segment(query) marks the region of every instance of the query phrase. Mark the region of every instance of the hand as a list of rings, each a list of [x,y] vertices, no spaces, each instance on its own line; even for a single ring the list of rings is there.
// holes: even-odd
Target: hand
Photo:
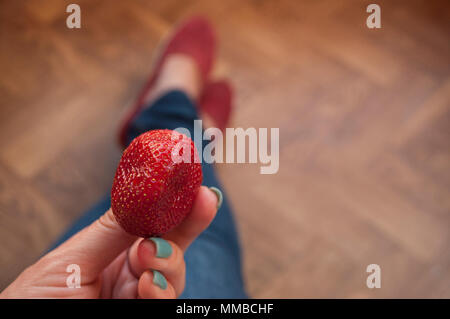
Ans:
[[[185,271],[184,252],[190,244],[212,221],[217,211],[218,199],[214,192],[202,185],[195,200],[192,211],[184,221],[161,239],[140,239],[125,232],[117,223],[110,208],[101,218],[72,237],[56,249],[50,252],[20,274],[18,278],[0,294],[1,298],[176,298],[182,293],[185,283]],[[71,274],[66,272],[67,266],[73,264],[79,265],[81,272],[81,288],[68,288],[66,281]]]

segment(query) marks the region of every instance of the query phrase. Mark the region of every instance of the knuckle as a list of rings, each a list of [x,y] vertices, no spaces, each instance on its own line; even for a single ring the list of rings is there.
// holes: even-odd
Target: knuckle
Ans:
[[[98,227],[110,230],[114,230],[115,228],[115,220],[113,219],[114,217],[109,212],[104,214],[96,221],[97,228]]]

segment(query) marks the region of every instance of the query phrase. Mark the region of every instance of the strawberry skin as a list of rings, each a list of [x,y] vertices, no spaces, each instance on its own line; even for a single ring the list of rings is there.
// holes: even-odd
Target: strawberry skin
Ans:
[[[191,210],[196,195],[202,182],[202,172],[198,157],[198,153],[192,140],[186,136],[177,132],[169,130],[153,130],[142,134],[133,140],[123,153],[115,175],[111,193],[111,206],[117,222],[129,233],[137,236],[144,237],[160,236],[168,232],[181,223]],[[190,150],[190,162],[174,161],[172,153],[183,156],[183,150]],[[184,156],[189,159],[189,153]]]

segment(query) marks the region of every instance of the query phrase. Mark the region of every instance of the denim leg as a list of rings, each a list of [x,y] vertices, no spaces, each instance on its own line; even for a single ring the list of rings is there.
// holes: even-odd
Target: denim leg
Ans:
[[[212,164],[202,163],[203,179],[203,185],[210,187],[214,186],[220,189],[224,196],[222,205],[212,223],[191,245],[185,253],[186,269],[186,286],[181,298],[246,298],[241,269],[241,256],[239,242],[231,207],[223,188],[217,178]],[[136,118],[130,127],[128,137],[128,143],[141,134],[147,131],[157,129],[169,129],[184,128],[189,129],[192,139],[194,135],[194,120],[199,118],[194,104],[183,92],[174,90],[156,100],[149,108],[145,108]],[[79,219],[71,227],[53,247],[55,247],[81,229],[100,217],[110,206],[110,196],[108,195]]]

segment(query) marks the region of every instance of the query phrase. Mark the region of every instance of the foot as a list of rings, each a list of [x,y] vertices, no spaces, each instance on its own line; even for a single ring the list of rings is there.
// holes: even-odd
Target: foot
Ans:
[[[131,123],[140,110],[159,94],[166,90],[173,88],[182,89],[194,100],[198,99],[201,89],[201,84],[206,82],[213,65],[215,49],[215,37],[213,29],[205,19],[200,17],[194,17],[180,25],[164,45],[160,56],[155,62],[153,73],[148,79],[134,105],[130,108],[130,112],[124,118],[119,133],[119,142],[124,148],[127,143],[127,132]],[[167,75],[161,77],[163,66]],[[156,82],[159,82],[159,88],[155,89]],[[192,61],[194,61],[198,69],[194,67]]]
[[[171,91],[178,90],[183,92],[194,102],[200,107],[199,112],[205,129],[212,127],[218,127],[222,129],[225,125],[229,117],[228,114],[230,110],[231,98],[230,93],[226,90],[228,87],[224,81],[218,82],[209,82],[204,88],[204,86],[197,63],[189,56],[181,54],[174,54],[167,57],[165,63],[161,66],[161,70],[152,90],[145,96],[145,107],[150,107],[154,101]]]
[[[203,123],[205,128],[211,127],[212,125],[224,131],[230,120],[232,105],[233,90],[230,84],[227,80],[218,80],[213,82],[208,82],[203,89],[203,92],[199,102],[200,112],[202,115],[202,119],[206,119]],[[206,121],[210,118],[210,122]]]

